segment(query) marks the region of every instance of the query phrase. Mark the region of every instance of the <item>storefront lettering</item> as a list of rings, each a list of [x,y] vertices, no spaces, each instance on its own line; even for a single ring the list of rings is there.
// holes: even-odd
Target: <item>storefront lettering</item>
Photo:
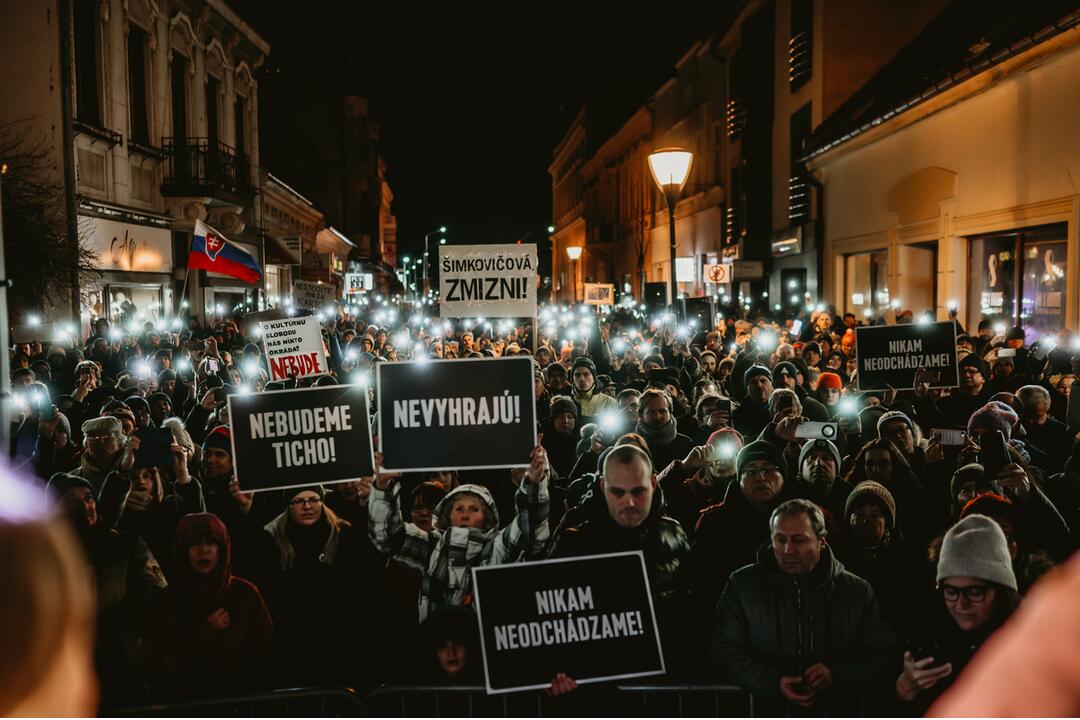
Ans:
[[[147,270],[156,270],[158,263],[154,262],[159,259],[152,251],[148,241],[144,240],[140,243],[125,229],[123,241],[117,236],[113,236],[110,246],[110,254],[112,264],[126,270],[142,269]]]

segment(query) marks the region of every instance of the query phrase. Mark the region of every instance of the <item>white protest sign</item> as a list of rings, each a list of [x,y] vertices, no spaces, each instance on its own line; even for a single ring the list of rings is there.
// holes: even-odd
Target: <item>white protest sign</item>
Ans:
[[[329,370],[324,351],[319,320],[314,317],[303,317],[264,322],[260,323],[263,337],[263,343],[272,381],[294,377],[299,378],[327,374]]]
[[[584,303],[587,305],[614,305],[614,284],[589,283],[584,283]]]
[[[536,310],[537,255],[535,244],[440,246],[439,253],[441,317],[446,318],[487,317],[534,317]]]
[[[335,302],[336,288],[332,285],[300,280],[294,280],[292,296],[294,306],[300,309],[318,310]]]
[[[344,294],[356,293],[363,291],[370,291],[374,289],[374,281],[373,274],[369,273],[345,273]]]

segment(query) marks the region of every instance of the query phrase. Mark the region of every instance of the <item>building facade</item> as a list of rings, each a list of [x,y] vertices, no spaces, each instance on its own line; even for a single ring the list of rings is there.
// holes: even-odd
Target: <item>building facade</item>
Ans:
[[[931,310],[942,320],[954,305],[962,322],[971,330],[983,319],[1000,326],[1024,325],[1030,337],[1077,324],[1080,289],[1077,263],[1080,196],[1073,180],[1080,167],[1080,141],[1070,124],[1071,110],[1080,106],[1080,15],[1074,11],[1060,17],[1036,9],[1021,23],[987,13],[978,18],[959,12],[943,13],[813,137],[808,166],[825,185],[825,296],[839,308],[859,315],[891,317],[898,309]],[[884,93],[885,86],[903,90]]]
[[[81,315],[84,324],[100,316],[123,323],[135,319],[157,321],[176,314],[184,302],[194,315],[221,307],[256,307],[262,300],[262,288],[203,271],[187,273],[186,264],[195,220],[206,222],[263,262],[262,235],[254,228],[259,182],[258,85],[255,74],[269,52],[269,45],[221,0],[60,0],[40,4],[3,3],[0,40],[27,52],[20,63],[9,63],[3,71],[3,120],[24,121],[48,138],[58,178],[64,178],[74,194],[79,234],[95,254],[101,277],[81,289],[78,308],[67,302],[68,316]]]

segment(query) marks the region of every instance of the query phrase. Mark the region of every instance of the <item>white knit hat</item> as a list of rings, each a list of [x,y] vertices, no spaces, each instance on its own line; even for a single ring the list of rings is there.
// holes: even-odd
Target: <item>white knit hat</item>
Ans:
[[[951,577],[970,577],[989,581],[1016,591],[1018,587],[1012,567],[1007,541],[998,523],[985,515],[971,514],[959,521],[945,535],[938,562],[936,582]]]

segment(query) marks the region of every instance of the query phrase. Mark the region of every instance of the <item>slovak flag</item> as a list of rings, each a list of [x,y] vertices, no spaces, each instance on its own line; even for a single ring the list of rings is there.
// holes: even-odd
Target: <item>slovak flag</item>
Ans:
[[[200,221],[196,220],[192,247],[189,254],[188,269],[203,269],[237,278],[249,283],[257,283],[262,275],[257,260],[249,253],[230,242],[219,233]]]

